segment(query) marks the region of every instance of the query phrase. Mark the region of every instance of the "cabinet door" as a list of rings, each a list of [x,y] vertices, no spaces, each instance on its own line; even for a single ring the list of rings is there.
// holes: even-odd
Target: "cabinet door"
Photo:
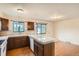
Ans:
[[[35,43],[34,45],[34,53],[37,57],[38,53],[38,47]]]
[[[18,37],[15,37],[14,40],[14,46],[15,44],[14,48],[20,48],[22,43],[21,42],[22,39]]]
[[[34,51],[35,55],[39,56],[43,56],[44,55],[43,52],[43,45],[39,44],[38,42],[34,41]]]
[[[44,46],[44,55],[47,56],[54,56],[54,52],[55,46],[54,48],[54,43],[50,43],[45,45]]]
[[[38,56],[43,56],[44,54],[43,53],[43,49],[39,47],[38,48]]]
[[[44,46],[38,43],[38,56],[43,56],[44,55],[43,51],[44,53],[43,49],[44,51],[43,47]]]
[[[24,47],[28,44],[27,43],[26,37],[20,37],[20,47]]]
[[[29,46],[28,47],[30,46],[29,38],[28,40],[27,36],[23,36],[21,37],[12,37],[8,39],[7,49],[9,50],[18,48],[23,47]]]
[[[15,45],[14,44],[14,39],[13,38],[9,38],[7,41],[7,50],[15,49],[14,48]]]
[[[16,41],[17,47],[24,47],[29,46],[27,47],[31,46],[28,44],[30,44],[29,39],[27,36],[21,36],[23,37],[19,37],[15,40],[18,40]],[[17,42],[18,42],[18,43],[17,44]]]
[[[2,17],[1,22],[2,26],[1,24],[1,30],[4,31],[8,30],[8,21],[9,23],[8,19],[3,19]]]
[[[21,47],[21,40],[17,37],[12,37],[8,39],[7,46],[8,51],[9,50]]]
[[[30,30],[34,30],[34,22],[27,22],[27,29]]]

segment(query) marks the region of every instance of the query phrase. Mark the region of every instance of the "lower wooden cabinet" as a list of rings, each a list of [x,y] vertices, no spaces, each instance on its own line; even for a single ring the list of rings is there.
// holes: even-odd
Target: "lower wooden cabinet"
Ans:
[[[14,40],[16,39],[10,38],[7,40],[7,50],[14,49],[14,44],[15,46]]]
[[[30,44],[29,37],[27,36],[20,36],[22,37],[18,36],[20,37],[9,37],[8,41],[7,42],[7,50],[9,50],[17,48],[24,47],[28,46],[29,48]]]
[[[43,55],[43,45],[40,44],[35,41],[34,42],[34,53],[37,57],[39,54],[39,56]]]
[[[54,41],[53,43],[45,44],[46,45],[41,44],[36,41],[34,41],[34,54],[37,56],[54,56],[55,55],[54,52],[55,51],[54,48],[55,50]]]

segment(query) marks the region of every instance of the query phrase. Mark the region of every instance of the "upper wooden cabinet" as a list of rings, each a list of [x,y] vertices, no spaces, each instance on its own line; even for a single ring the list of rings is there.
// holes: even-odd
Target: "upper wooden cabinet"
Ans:
[[[27,22],[27,30],[34,30],[34,22]]]
[[[1,24],[1,30],[0,31],[7,31],[8,29],[9,20],[4,18],[0,18]]]

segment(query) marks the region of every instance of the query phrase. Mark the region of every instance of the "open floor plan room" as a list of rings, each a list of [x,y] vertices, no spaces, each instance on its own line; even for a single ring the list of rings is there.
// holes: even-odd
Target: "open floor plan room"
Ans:
[[[0,56],[79,56],[79,4],[77,3],[1,3],[0,6]]]

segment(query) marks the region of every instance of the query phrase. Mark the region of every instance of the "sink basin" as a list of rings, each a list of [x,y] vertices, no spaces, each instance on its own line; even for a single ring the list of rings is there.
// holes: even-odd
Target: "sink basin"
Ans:
[[[0,40],[4,40],[8,39],[8,36],[0,36]]]

